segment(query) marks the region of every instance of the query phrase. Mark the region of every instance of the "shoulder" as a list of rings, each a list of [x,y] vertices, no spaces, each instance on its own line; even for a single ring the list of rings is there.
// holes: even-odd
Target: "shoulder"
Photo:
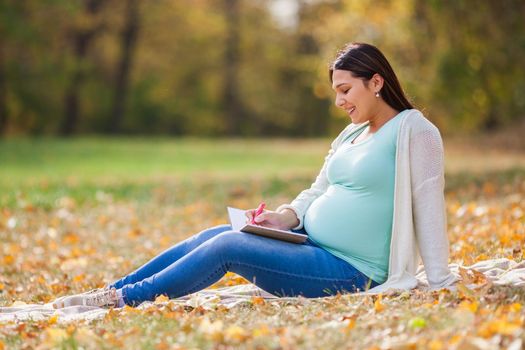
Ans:
[[[416,109],[411,109],[406,111],[405,119],[402,122],[402,128],[409,129],[409,135],[420,134],[418,133],[422,132],[433,134],[440,137],[440,131],[430,120],[426,118],[422,112]]]

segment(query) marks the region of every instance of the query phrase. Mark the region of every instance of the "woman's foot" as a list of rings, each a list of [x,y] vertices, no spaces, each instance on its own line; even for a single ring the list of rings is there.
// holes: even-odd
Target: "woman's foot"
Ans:
[[[118,307],[120,299],[117,292],[116,288],[108,288],[104,289],[96,289],[85,293],[68,296],[61,297],[55,300],[52,304],[55,309],[63,308],[70,306],[84,306],[107,307]]]

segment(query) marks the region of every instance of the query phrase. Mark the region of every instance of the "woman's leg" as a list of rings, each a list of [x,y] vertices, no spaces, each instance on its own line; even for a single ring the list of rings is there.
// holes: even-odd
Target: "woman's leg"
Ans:
[[[123,286],[122,293],[125,302],[130,305],[136,305],[147,300],[154,300],[157,295],[166,294],[174,298],[196,292],[209,286],[216,282],[228,271],[237,273],[266,291],[279,296],[293,296],[318,297],[332,295],[338,292],[355,292],[358,288],[363,291],[370,282],[370,289],[377,284],[343,260],[322,249],[309,240],[302,244],[296,244],[246,233],[228,230],[223,232],[208,240],[161,271],[141,281]]]
[[[219,225],[200,232],[180,242],[158,255],[142,266],[133,272],[122,278],[112,283],[109,287],[114,287],[118,290],[127,284],[132,284],[149,277],[156,273],[161,271],[181,258],[193,250],[206,241],[225,231],[231,230],[231,225]]]

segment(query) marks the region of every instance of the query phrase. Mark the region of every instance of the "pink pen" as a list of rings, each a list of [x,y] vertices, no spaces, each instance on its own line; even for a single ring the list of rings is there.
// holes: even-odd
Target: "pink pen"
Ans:
[[[256,225],[255,218],[256,217],[262,213],[265,207],[265,203],[263,202],[261,202],[258,208],[257,208],[251,223]]]

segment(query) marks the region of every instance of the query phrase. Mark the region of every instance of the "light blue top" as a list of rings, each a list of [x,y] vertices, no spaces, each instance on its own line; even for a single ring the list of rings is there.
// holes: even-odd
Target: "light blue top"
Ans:
[[[382,126],[379,130],[364,140],[355,144],[350,143],[368,126],[357,128],[334,153],[327,165],[326,172],[329,185],[327,191],[313,201],[305,214],[304,226],[311,240],[336,256],[348,262],[357,269],[378,283],[382,283],[387,280],[393,215],[396,160],[396,148],[401,112]]]

